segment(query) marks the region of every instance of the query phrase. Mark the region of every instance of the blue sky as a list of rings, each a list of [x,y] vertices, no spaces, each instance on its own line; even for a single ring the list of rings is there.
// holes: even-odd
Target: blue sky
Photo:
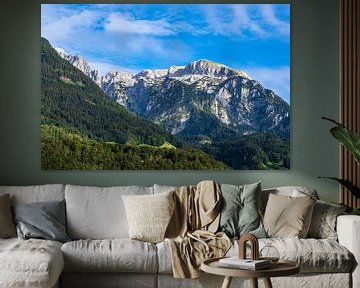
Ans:
[[[102,75],[112,70],[139,71],[146,69],[163,69],[173,65],[185,65],[195,60],[206,59],[224,64],[233,68],[244,71],[252,78],[260,81],[265,87],[273,90],[286,101],[290,103],[290,4],[285,4],[41,4],[41,35],[49,40],[53,46],[63,48],[68,54],[78,54],[87,59],[92,67],[101,71]]]

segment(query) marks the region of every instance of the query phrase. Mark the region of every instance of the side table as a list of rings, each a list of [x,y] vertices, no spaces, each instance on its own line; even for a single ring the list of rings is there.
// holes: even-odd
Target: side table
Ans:
[[[280,260],[275,264],[268,268],[259,270],[249,270],[233,268],[224,267],[220,266],[218,260],[222,258],[211,258],[203,261],[201,265],[201,270],[208,273],[212,274],[221,275],[225,277],[222,288],[229,288],[233,277],[250,278],[252,279],[253,287],[258,288],[258,278],[263,278],[264,282],[266,288],[272,288],[270,277],[274,277],[287,276],[299,273],[300,271],[300,266],[294,262],[286,260]]]

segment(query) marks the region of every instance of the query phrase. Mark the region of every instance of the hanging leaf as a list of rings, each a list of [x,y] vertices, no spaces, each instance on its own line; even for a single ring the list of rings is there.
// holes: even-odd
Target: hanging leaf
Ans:
[[[337,126],[338,127],[334,127],[330,130],[333,136],[339,141],[353,154],[354,158],[360,166],[360,136],[354,132],[348,130],[345,126],[340,123],[339,123],[334,120],[325,117],[321,117],[324,119],[332,122],[336,124]]]
[[[351,192],[356,198],[360,198],[360,188],[354,185],[351,181],[334,177],[317,177],[320,178],[324,178],[333,180],[338,182],[339,183]]]

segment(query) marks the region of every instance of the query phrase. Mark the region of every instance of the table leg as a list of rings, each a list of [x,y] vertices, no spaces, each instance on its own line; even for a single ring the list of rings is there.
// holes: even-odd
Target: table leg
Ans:
[[[222,288],[229,288],[232,280],[232,277],[230,276],[225,276],[222,286]]]
[[[270,278],[266,277],[267,278],[263,278],[265,286],[265,288],[273,288]]]
[[[251,278],[252,283],[252,287],[254,288],[258,288],[258,279],[256,278]]]

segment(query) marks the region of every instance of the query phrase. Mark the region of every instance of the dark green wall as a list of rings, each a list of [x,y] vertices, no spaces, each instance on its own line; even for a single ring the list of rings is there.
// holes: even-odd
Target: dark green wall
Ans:
[[[204,179],[213,179],[222,183],[243,184],[262,180],[265,187],[284,185],[306,185],[314,187],[319,191],[322,199],[334,201],[338,201],[338,186],[330,181],[317,179],[318,175],[338,176],[338,147],[328,131],[331,126],[320,118],[324,115],[338,119],[339,62],[338,31],[338,0],[290,0],[292,13],[291,24],[291,140],[292,157],[291,170],[286,172],[256,171],[230,171],[226,172],[190,171],[149,171],[145,172],[129,171],[76,171],[52,172],[40,170],[40,10],[40,0],[3,0],[0,5],[0,156],[0,185],[22,185],[44,183],[67,183],[102,186],[139,184],[148,185],[155,183],[173,185],[192,184]],[[290,3],[287,1],[261,1],[261,3]],[[62,3],[58,1],[48,1],[45,3]]]

